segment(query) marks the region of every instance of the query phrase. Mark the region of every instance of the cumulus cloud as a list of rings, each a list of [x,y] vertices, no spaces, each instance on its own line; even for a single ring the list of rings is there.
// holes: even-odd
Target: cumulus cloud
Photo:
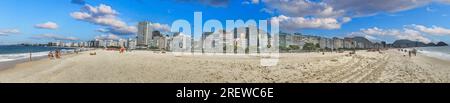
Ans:
[[[434,0],[324,0],[323,2],[336,9],[337,10],[341,10],[345,11],[345,15],[353,17],[366,16],[377,15],[375,14],[385,12],[392,13],[393,13],[412,9],[426,5],[432,2]]]
[[[52,22],[48,21],[50,22],[48,22],[41,24],[37,24],[34,26],[35,28],[44,29],[57,29],[59,27],[56,23]]]
[[[428,27],[421,25],[414,24],[405,26],[407,28],[413,29],[427,34],[441,36],[446,35],[450,35],[450,29],[449,29],[442,27],[436,26],[434,25],[430,27]]]
[[[274,11],[271,10],[266,8],[263,8],[259,11],[264,12],[270,14],[274,14]]]
[[[243,1],[242,4],[259,4],[260,0],[246,0],[248,1]]]
[[[170,26],[166,24],[154,23],[149,23],[151,29],[160,31],[165,32],[169,32],[170,30]]]
[[[175,1],[182,2],[192,2],[199,3],[215,7],[225,7],[229,4],[229,0],[177,0]]]
[[[342,16],[352,17],[369,16],[384,12],[393,13],[408,10],[426,5],[434,1],[442,2],[446,0],[324,0],[320,1],[304,0],[262,0],[267,8],[278,11],[282,14],[289,16],[310,16],[333,17],[344,17]]]
[[[393,38],[397,39],[401,39],[414,40],[412,41],[418,40],[422,42],[427,43],[431,42],[432,41],[428,38],[424,36],[427,35],[422,32],[412,29],[407,28],[399,29],[382,29],[377,27],[373,27],[373,28],[362,29],[358,32],[353,32],[349,34],[352,35],[357,35],[366,37],[368,36],[372,38],[381,37]]]
[[[349,17],[344,17],[340,20],[344,23],[346,23],[351,21],[353,19]]]
[[[428,12],[436,12],[437,10],[430,7],[427,7],[426,10]]]
[[[75,4],[82,5],[86,4],[85,0],[71,0],[71,3]]]
[[[302,25],[289,25],[292,26],[297,26],[288,28],[288,29],[295,28],[312,28],[316,27],[318,29],[335,29],[340,27],[340,25],[351,21],[353,18],[376,15],[380,13],[390,13],[390,14],[399,12],[409,10],[427,5],[434,2],[437,3],[446,3],[450,4],[450,0],[247,0],[246,2],[254,4],[264,3],[264,8],[259,11],[264,12],[271,14],[276,14],[284,16],[290,18],[298,18],[294,21],[304,21],[305,18],[308,18],[310,22],[285,23],[290,24],[304,24]],[[321,26],[316,26],[319,24],[324,24]],[[311,25],[304,23],[312,23]],[[283,23],[279,26],[283,27]],[[275,18],[279,18],[279,16]]]
[[[109,30],[102,28],[96,30],[95,31],[103,33],[107,33]]]
[[[36,35],[31,37],[31,38],[38,39],[46,39],[61,40],[79,40],[79,38],[73,37],[71,36],[67,37],[59,35],[53,34],[39,34],[41,35]]]
[[[280,23],[280,27],[288,31],[300,29],[338,29],[342,26],[341,25],[336,19],[332,18],[313,18],[295,17],[289,17],[282,15],[281,16],[273,17],[270,19],[273,21],[277,21]]]
[[[263,3],[267,9],[278,12],[283,15],[290,16],[306,16],[329,17],[352,17],[350,18],[365,16],[370,16],[385,12],[388,13],[394,13],[398,12],[412,9],[424,6],[434,2],[437,3],[443,3],[450,4],[450,0],[247,0],[246,2],[250,3],[250,2],[255,4],[259,3]],[[431,10],[429,7],[427,10]]]
[[[11,34],[19,34],[20,32],[20,30],[18,29],[0,29],[0,36],[7,36]]]
[[[95,39],[104,40],[117,40],[122,39],[120,37],[114,34],[106,34],[104,35],[100,35],[95,37]]]
[[[103,4],[98,5],[100,6],[95,7],[90,5],[86,5],[79,11],[71,13],[70,15],[77,20],[84,21],[98,25],[109,27],[108,28],[109,31],[118,34],[133,34],[137,32],[137,28],[134,26],[130,26],[128,25],[123,21],[118,18],[119,13],[110,6]]]
[[[342,10],[337,10],[325,3],[321,2],[315,2],[308,0],[262,0],[268,10],[272,10],[272,12],[276,11],[283,15],[297,17],[311,16],[326,17],[336,17],[341,15],[345,12]]]
[[[307,0],[264,0],[258,1],[260,0],[255,0],[251,3],[264,3],[266,7],[260,10],[270,14],[281,14],[280,16],[272,17],[271,20],[279,20],[281,29],[287,31],[293,31],[301,29],[326,29],[328,30],[333,29],[337,29],[341,28],[341,25],[350,21],[351,21],[351,17],[347,17],[341,16],[345,13],[344,10],[336,10],[331,6],[327,4],[322,2],[318,2]]]

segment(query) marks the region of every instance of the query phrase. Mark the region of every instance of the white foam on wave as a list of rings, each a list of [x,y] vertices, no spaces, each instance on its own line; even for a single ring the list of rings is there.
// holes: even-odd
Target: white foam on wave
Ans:
[[[29,58],[30,54],[30,53],[18,53],[16,54],[0,54],[0,62],[12,61],[21,59],[25,59]],[[33,57],[39,57],[48,55],[48,52],[50,51],[46,51],[44,52],[39,52],[31,53],[32,58]]]
[[[450,55],[449,53],[441,52],[431,51],[423,50],[418,52],[421,53],[425,55],[426,56],[432,57],[444,60],[446,60],[450,61]]]

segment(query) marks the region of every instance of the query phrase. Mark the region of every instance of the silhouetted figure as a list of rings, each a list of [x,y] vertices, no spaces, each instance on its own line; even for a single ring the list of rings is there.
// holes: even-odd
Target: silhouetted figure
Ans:
[[[408,51],[409,57],[411,57],[412,51]]]
[[[49,59],[54,59],[54,56],[52,51],[49,51],[48,56]]]

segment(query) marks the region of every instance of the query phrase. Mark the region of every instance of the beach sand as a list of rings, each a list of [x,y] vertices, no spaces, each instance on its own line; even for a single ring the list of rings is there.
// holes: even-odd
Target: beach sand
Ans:
[[[306,83],[395,83],[421,83],[425,82],[436,83],[450,83],[450,62],[420,55],[413,57],[404,57],[402,53],[394,49],[386,51],[382,54],[375,52],[357,51],[357,54],[352,56],[346,56],[347,53],[319,53],[284,53],[280,55],[279,61],[278,65],[268,67],[260,65],[260,58],[253,56],[228,56],[188,55],[176,56],[169,53],[165,54],[161,54],[150,51],[138,51],[128,52],[121,54],[117,51],[112,51],[96,50],[97,55],[92,56],[87,52],[68,55],[56,60],[43,59],[36,61],[21,63],[12,68],[6,69],[0,71],[0,82],[39,83],[115,83],[188,83]]]

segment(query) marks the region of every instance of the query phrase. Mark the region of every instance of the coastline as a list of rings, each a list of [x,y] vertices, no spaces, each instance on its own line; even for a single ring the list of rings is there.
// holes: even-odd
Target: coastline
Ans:
[[[252,56],[231,56],[221,55],[217,56],[185,55],[177,56],[169,54],[165,54],[155,53],[151,51],[136,51],[120,54],[116,51],[96,50],[97,55],[92,56],[87,52],[82,52],[76,55],[69,55],[57,60],[53,60],[43,59],[36,61],[21,63],[14,67],[0,71],[0,82],[37,83],[147,83],[235,83],[342,83],[425,83],[441,83],[450,82],[450,62],[425,56],[420,54],[414,57],[403,56],[399,51],[391,49],[392,50],[383,51],[383,55],[377,52],[357,51],[356,55],[348,56],[348,52],[342,53],[335,53],[325,52],[325,54],[313,52],[311,53],[281,53],[278,65],[270,67],[261,66],[259,63],[259,58]]]
[[[18,64],[24,63],[26,62],[30,62],[37,61],[47,58],[47,56],[38,56],[30,58],[33,60],[31,61],[29,61],[29,58],[18,59],[16,60],[8,61],[0,62],[0,71],[7,69],[13,68]]]

